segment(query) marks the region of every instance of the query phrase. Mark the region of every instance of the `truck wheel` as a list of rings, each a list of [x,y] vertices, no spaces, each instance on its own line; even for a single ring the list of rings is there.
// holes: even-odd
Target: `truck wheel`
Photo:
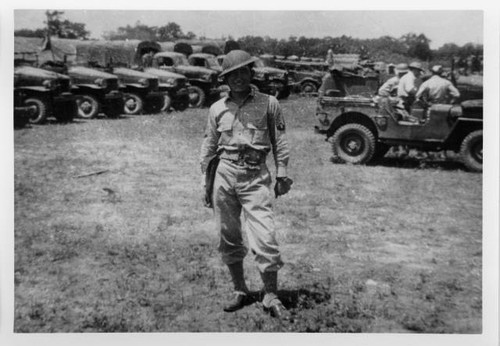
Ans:
[[[45,100],[35,97],[30,97],[23,102],[27,106],[35,106],[36,110],[33,115],[30,119],[30,123],[33,124],[41,124],[45,122],[47,118],[48,114],[48,107]]]
[[[144,105],[142,98],[138,95],[134,93],[126,93],[124,96],[124,110],[125,114],[132,115],[137,115],[142,113]]]
[[[300,92],[307,95],[313,94],[317,92],[318,91],[318,87],[313,82],[307,81],[305,82],[303,82],[300,87]]]
[[[80,118],[89,119],[96,117],[99,112],[99,104],[97,99],[92,95],[87,94],[85,95],[80,95],[77,102],[78,110],[78,115]]]
[[[206,96],[205,93],[200,87],[196,86],[191,86],[188,88],[189,96],[189,104],[191,108],[200,108],[204,105]]]
[[[168,94],[164,94],[163,103],[162,108],[161,106],[161,111],[164,112],[168,112],[171,110],[172,104],[172,99]]]
[[[355,123],[351,123],[342,126],[335,132],[332,138],[332,142],[333,160],[343,162],[355,164],[361,164],[369,162],[373,157],[375,150],[375,138],[372,132],[368,128],[363,125]]]
[[[482,172],[483,154],[483,130],[478,130],[472,132],[463,139],[460,149],[460,156],[461,160],[468,170],[478,172]]]

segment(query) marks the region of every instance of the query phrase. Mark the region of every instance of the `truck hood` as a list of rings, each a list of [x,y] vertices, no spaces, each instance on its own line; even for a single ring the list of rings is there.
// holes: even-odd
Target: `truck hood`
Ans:
[[[113,74],[119,77],[119,78],[122,82],[129,83],[135,83],[142,79],[158,79],[158,77],[152,74],[131,69],[127,68],[117,67],[118,68],[113,68]]]
[[[69,79],[69,77],[55,72],[29,66],[19,67],[15,68],[14,73],[15,76],[23,78],[38,79],[42,81],[44,80],[65,79]]]
[[[97,79],[118,79],[115,75],[95,69],[90,68],[81,66],[77,66],[68,68],[68,75],[73,79],[77,80],[81,82],[87,81],[89,82],[93,82]]]
[[[218,73],[214,71],[203,67],[194,66],[182,65],[177,65],[176,67],[175,65],[176,72],[177,72],[184,75],[189,78],[199,78],[200,76],[201,75],[208,79],[213,75],[217,74]]]
[[[144,72],[155,76],[159,78],[160,81],[165,81],[170,79],[181,80],[187,80],[187,78],[183,75],[165,70],[160,69],[156,68],[146,68],[145,67]]]

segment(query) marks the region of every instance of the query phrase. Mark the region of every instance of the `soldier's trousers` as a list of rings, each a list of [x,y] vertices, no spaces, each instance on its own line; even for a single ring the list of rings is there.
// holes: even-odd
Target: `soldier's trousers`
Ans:
[[[272,208],[271,181],[271,176],[267,166],[263,163],[258,170],[251,170],[227,160],[222,159],[219,164],[215,178],[213,195],[216,226],[220,233],[219,251],[225,264],[230,264],[241,261],[246,256],[248,249],[244,243],[242,225],[246,233],[249,247],[255,258],[260,272],[276,271],[283,265],[275,236],[274,221],[274,216]]]

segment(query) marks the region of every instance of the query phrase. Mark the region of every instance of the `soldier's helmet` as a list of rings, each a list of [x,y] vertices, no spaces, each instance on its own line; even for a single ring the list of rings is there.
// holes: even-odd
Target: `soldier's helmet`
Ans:
[[[443,69],[441,65],[436,65],[432,67],[431,72],[438,75],[442,75],[443,71]]]
[[[409,71],[409,69],[408,64],[404,63],[400,63],[395,67],[395,71],[398,73],[405,73]]]
[[[221,77],[227,74],[240,68],[253,63],[259,59],[252,56],[248,53],[242,50],[231,50],[225,57],[222,63],[222,72],[220,75]]]
[[[409,66],[410,69],[414,69],[419,70],[422,72],[424,71],[422,67],[422,64],[418,62],[412,62]]]

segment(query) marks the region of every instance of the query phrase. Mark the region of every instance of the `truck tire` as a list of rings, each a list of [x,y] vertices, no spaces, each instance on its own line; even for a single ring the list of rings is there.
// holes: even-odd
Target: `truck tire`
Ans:
[[[318,86],[314,83],[310,81],[304,81],[300,86],[300,91],[302,94],[309,95],[317,93],[318,89]]]
[[[144,102],[142,98],[138,95],[134,93],[126,93],[124,96],[124,113],[128,115],[137,115],[142,113],[144,106]]]
[[[355,123],[350,123],[342,126],[336,130],[332,138],[332,147],[333,155],[332,160],[335,162],[342,162],[354,164],[363,164],[369,162],[373,157],[375,150],[375,138],[373,133],[368,128],[361,124]]]
[[[168,94],[164,94],[163,103],[162,107],[161,108],[161,112],[168,112],[171,110],[172,104],[172,99]]]
[[[91,119],[97,116],[99,112],[99,103],[95,96],[89,94],[85,94],[79,96],[77,103],[78,109],[78,117],[86,119]]]
[[[460,149],[460,158],[465,167],[471,171],[478,172],[482,172],[483,156],[483,130],[478,130],[472,132],[466,136],[462,142]]]
[[[26,99],[23,103],[27,106],[35,106],[36,110],[33,115],[30,119],[30,123],[33,124],[41,124],[45,122],[47,118],[48,114],[48,106],[45,100],[35,96],[36,97],[31,97]]]
[[[189,96],[189,106],[192,108],[200,108],[204,105],[206,97],[205,93],[200,87],[192,85],[188,88]]]

